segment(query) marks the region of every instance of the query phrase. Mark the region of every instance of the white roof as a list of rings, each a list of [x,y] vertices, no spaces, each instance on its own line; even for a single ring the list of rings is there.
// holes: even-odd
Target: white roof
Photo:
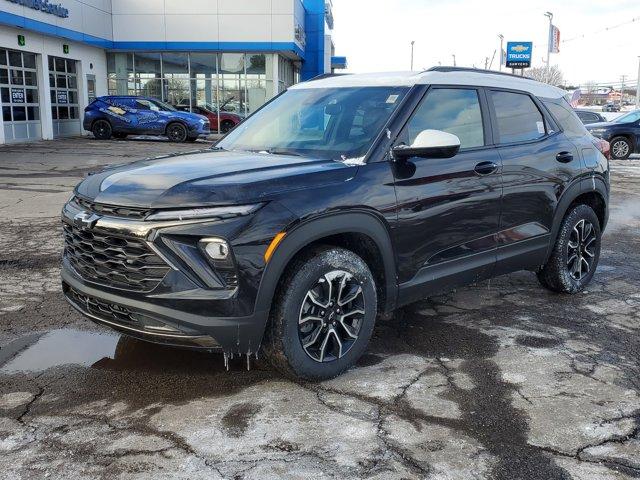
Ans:
[[[461,85],[495,87],[524,91],[539,97],[552,98],[561,98],[566,92],[556,87],[526,78],[484,71],[462,70],[452,70],[450,71],[395,72],[339,75],[329,76],[317,80],[313,80],[296,84],[291,89],[357,87],[378,86],[411,86],[420,84]]]

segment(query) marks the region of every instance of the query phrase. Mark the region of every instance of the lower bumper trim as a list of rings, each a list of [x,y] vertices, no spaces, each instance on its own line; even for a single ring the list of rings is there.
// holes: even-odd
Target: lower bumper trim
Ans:
[[[221,347],[211,336],[203,335],[189,335],[178,332],[171,332],[167,331],[163,332],[150,330],[145,328],[141,328],[119,322],[114,319],[107,319],[90,311],[88,307],[80,302],[81,295],[68,285],[64,285],[63,288],[66,299],[70,305],[80,313],[96,323],[109,327],[121,333],[143,340],[177,346],[186,346],[210,349],[216,349]],[[120,306],[113,305],[115,308]],[[159,329],[163,327],[155,327]]]

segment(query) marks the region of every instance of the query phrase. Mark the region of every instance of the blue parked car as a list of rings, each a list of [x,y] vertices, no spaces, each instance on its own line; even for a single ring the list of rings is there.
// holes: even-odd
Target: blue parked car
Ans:
[[[210,124],[206,117],[196,114],[177,110],[172,106],[153,98],[130,96],[103,96],[98,98],[86,107],[83,124],[84,129],[92,132],[96,139],[105,140],[112,137],[125,139],[127,135],[163,135],[168,137],[171,141],[178,142],[194,141],[210,133]]]

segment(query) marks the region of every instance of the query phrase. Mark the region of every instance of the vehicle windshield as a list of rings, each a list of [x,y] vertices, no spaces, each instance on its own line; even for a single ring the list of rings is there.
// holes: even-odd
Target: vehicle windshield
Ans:
[[[177,111],[177,109],[173,107],[173,106],[159,100],[155,100],[154,98],[153,102],[162,110],[171,111]]]
[[[349,87],[345,88],[306,88],[289,90],[242,123],[215,146],[225,149],[311,156],[325,159],[353,159],[363,157],[408,90],[408,87]]]
[[[640,110],[637,110],[621,116],[612,121],[616,123],[631,123],[639,120],[640,118]]]

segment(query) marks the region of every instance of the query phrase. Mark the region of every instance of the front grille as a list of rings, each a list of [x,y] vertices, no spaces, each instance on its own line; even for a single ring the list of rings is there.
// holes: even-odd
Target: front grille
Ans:
[[[142,328],[142,324],[139,320],[132,316],[132,312],[126,307],[119,305],[105,302],[96,298],[85,295],[68,286],[65,293],[76,305],[88,313],[92,314],[102,319],[115,322],[123,325]]]
[[[82,229],[64,222],[63,226],[65,241],[65,256],[80,276],[89,281],[112,287],[136,291],[149,291],[156,287],[171,268],[141,240],[127,238],[110,234],[96,229]]]
[[[127,207],[102,204],[86,200],[76,196],[74,200],[79,206],[88,211],[104,215],[121,217],[139,219],[144,219],[151,211],[150,209]]]
[[[179,335],[184,333],[172,327],[147,315],[134,311],[125,306],[108,302],[92,296],[86,295],[76,290],[67,284],[63,284],[64,292],[75,305],[83,311],[100,319],[113,323],[138,330],[148,330],[154,333],[161,333]]]

